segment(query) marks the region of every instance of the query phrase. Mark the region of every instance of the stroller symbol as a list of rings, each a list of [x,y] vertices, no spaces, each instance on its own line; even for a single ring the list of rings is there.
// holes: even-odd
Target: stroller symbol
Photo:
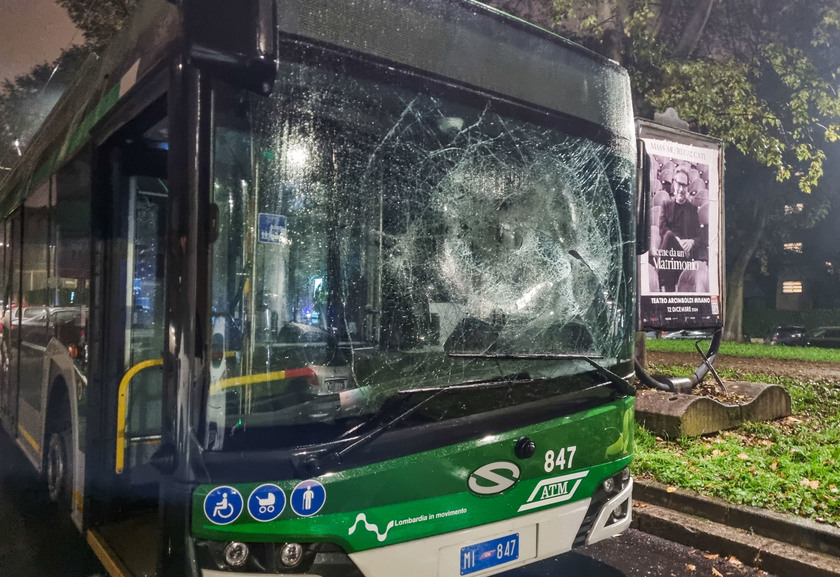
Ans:
[[[257,501],[259,505],[259,513],[273,513],[275,509],[276,498],[274,493],[270,493],[264,498],[257,497]]]
[[[260,486],[253,490],[248,499],[248,511],[252,518],[257,521],[264,522],[272,521],[280,516],[284,509],[286,504],[286,497],[281,488],[276,485],[268,483]]]

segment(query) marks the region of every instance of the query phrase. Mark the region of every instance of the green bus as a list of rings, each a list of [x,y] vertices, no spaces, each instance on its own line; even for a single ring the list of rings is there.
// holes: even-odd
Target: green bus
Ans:
[[[544,30],[469,0],[143,0],[106,52],[90,58],[0,186],[0,289],[3,306],[0,379],[0,422],[46,481],[51,497],[67,510],[111,576],[204,576],[259,574],[455,576],[495,574],[617,535],[631,524],[633,432],[637,162],[628,74],[617,65]]]

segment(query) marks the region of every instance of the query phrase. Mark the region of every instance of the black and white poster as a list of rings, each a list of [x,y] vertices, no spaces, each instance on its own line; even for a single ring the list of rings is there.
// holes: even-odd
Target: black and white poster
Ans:
[[[649,161],[650,203],[650,236],[649,251],[640,257],[639,268],[640,289],[639,294],[640,319],[643,329],[715,328],[722,325],[721,294],[721,231],[720,146],[696,145],[654,138],[642,138]]]

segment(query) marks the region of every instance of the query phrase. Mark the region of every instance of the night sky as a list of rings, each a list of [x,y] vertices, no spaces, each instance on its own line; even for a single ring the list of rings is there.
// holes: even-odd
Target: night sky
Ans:
[[[34,65],[45,62],[51,62],[58,57],[62,48],[67,48],[73,43],[81,43],[83,39],[81,33],[76,30],[64,9],[57,5],[54,0],[0,0],[0,81],[7,78],[12,80],[15,76],[28,72]]]

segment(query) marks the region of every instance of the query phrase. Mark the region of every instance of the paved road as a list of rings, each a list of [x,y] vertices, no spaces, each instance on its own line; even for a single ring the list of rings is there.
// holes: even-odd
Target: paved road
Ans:
[[[769,574],[741,564],[737,559],[732,561],[631,529],[618,537],[576,550],[561,557],[542,562],[512,573],[511,577],[687,577],[774,577]]]
[[[43,484],[17,448],[4,433],[0,432],[0,577],[87,577],[105,575],[103,570],[68,517],[59,514],[48,500]],[[723,559],[710,559],[702,553],[631,529],[620,537],[585,548],[505,574],[505,577],[748,577],[768,576],[748,567],[739,567]]]
[[[0,432],[0,577],[85,577],[104,573],[82,537],[67,515],[60,515],[55,505],[49,501],[45,486],[25,457],[4,432]]]

